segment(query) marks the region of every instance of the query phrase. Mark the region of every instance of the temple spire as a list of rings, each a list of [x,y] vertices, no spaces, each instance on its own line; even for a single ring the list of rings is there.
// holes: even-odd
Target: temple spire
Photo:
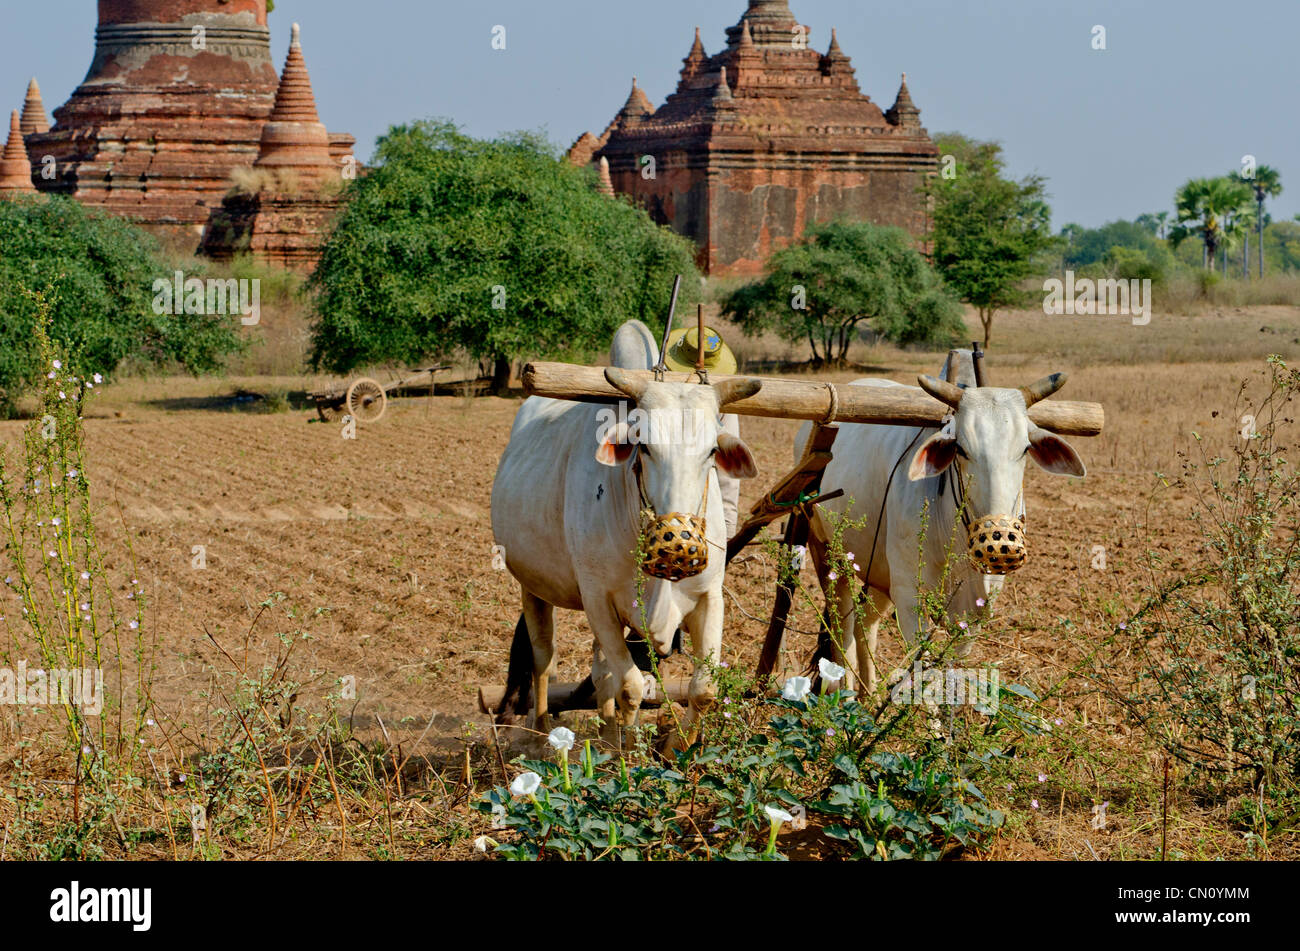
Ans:
[[[702,43],[698,25],[695,29],[694,40],[687,57],[683,61],[683,67],[680,75],[683,83],[695,78],[701,71],[703,66],[708,59]]]
[[[727,70],[725,66],[720,69],[719,79],[717,84],[714,89],[712,100],[716,103],[720,101],[731,101],[733,98],[727,79]]]
[[[897,126],[911,128],[917,128],[920,124],[919,120],[920,110],[916,106],[911,98],[906,79],[906,72],[901,75],[901,82],[894,104],[885,114],[887,121]]]
[[[20,121],[20,126],[24,136],[35,133],[43,133],[49,131],[49,124],[36,78],[30,80],[27,90]]]
[[[274,108],[262,132],[260,152],[254,166],[295,174],[302,184],[310,188],[317,186],[336,171],[330,154],[328,133],[319,118],[310,79],[301,48],[299,24],[294,23],[290,47],[277,92]]]
[[[632,82],[632,88],[627,99],[616,120],[623,124],[638,122],[655,112],[654,107],[644,92],[637,84],[637,79],[634,75]]]
[[[20,125],[20,113],[15,109],[11,114],[8,138],[7,142],[0,156],[0,196],[35,192],[31,177],[31,168]]]
[[[744,33],[748,30],[750,43],[758,47],[778,47],[790,49],[800,25],[790,10],[787,0],[750,0],[747,10],[736,25],[727,28],[728,48],[734,49],[743,44]],[[806,40],[809,32],[804,26],[801,36]]]
[[[599,162],[599,183],[598,187],[600,192],[612,198],[615,194],[615,190],[612,181],[608,160],[603,155]]]

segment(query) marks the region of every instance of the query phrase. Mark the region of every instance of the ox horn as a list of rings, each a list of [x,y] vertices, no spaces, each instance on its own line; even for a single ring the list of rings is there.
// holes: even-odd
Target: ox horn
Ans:
[[[604,371],[604,375],[607,382],[632,400],[637,401],[642,397],[649,383],[649,379],[638,379],[631,376],[622,369],[617,367],[607,367]]]
[[[1063,372],[1058,372],[1042,378],[1027,386],[1018,387],[1028,408],[1036,403],[1049,397],[1062,387],[1067,379],[1067,374]]]
[[[956,385],[929,375],[918,375],[918,382],[921,388],[933,397],[944,403],[953,409],[957,409],[965,392]]]
[[[720,409],[731,403],[743,400],[756,394],[762,388],[762,380],[755,378],[731,378],[712,385],[717,396]]]

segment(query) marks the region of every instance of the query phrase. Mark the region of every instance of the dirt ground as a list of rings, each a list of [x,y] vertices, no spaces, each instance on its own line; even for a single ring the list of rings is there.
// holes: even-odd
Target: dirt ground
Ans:
[[[519,590],[507,572],[493,569],[489,493],[519,399],[444,397],[393,400],[384,419],[344,440],[340,423],[320,423],[308,409],[258,414],[214,395],[307,380],[167,380],[111,386],[92,408],[86,428],[106,550],[120,552],[129,536],[139,565],[118,564],[110,570],[137,573],[149,599],[147,622],[159,647],[158,698],[199,720],[207,703],[194,674],[212,654],[204,629],[229,646],[240,645],[260,603],[282,592],[284,600],[261,622],[253,643],[265,644],[273,630],[303,630],[313,635],[296,663],[313,672],[321,696],[342,676],[356,679],[355,721],[363,731],[379,724],[412,742],[435,716],[426,744],[450,752],[487,720],[477,709],[478,686],[503,683]],[[975,659],[1003,661],[1003,676],[1039,689],[1050,685],[1077,660],[1077,645],[1058,635],[1064,621],[1081,630],[1110,631],[1115,613],[1133,608],[1142,579],[1136,561],[1147,548],[1191,555],[1198,542],[1188,497],[1161,484],[1197,431],[1214,447],[1240,437],[1235,399],[1242,380],[1259,380],[1266,353],[1300,354],[1300,309],[1264,308],[1189,318],[1157,317],[1146,327],[1131,326],[1125,318],[1053,318],[1019,313],[999,318],[988,361],[994,384],[1018,385],[1057,369],[1071,372],[1061,398],[1103,402],[1107,421],[1103,435],[1072,440],[1089,468],[1085,480],[1051,477],[1030,466],[1025,485],[1030,558],[1012,577]],[[765,627],[774,583],[774,565],[755,547],[729,570],[725,655],[730,664],[753,666]],[[741,427],[763,473],[742,488],[742,510],[790,467],[796,422],[746,418]],[[1059,816],[1032,816],[997,857],[1073,857],[1077,847],[1062,848],[1059,822],[1084,827],[1088,808],[1061,800]],[[913,383],[917,372],[938,372],[944,355],[874,347],[854,351],[863,368],[819,377],[840,382],[868,374]],[[1138,755],[1137,740],[1085,693],[1061,699],[1062,708],[1096,744]],[[590,664],[590,635],[580,614],[558,611],[559,679],[580,680]],[[1148,855],[1153,830],[1135,821],[1089,842],[1102,858]],[[813,644],[811,611],[798,605],[786,646],[789,666],[801,667]],[[892,631],[881,639],[890,659],[902,656]],[[739,347],[750,360],[772,355],[757,344]],[[12,443],[22,424],[0,424],[0,437]],[[1105,570],[1091,566],[1099,544],[1107,549]],[[1184,822],[1212,825],[1212,817],[1188,813]],[[207,567],[195,567],[195,546],[203,546]],[[1205,847],[1203,858],[1222,853],[1217,844]],[[551,477],[539,460],[538,480]]]

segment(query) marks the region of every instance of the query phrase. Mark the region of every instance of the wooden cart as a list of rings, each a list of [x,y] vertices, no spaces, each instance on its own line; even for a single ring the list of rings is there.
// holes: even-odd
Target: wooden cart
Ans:
[[[450,365],[440,364],[409,371],[406,376],[387,384],[381,384],[372,378],[362,377],[345,384],[307,394],[308,398],[315,403],[320,420],[328,422],[337,419],[346,413],[359,423],[374,423],[382,417],[386,409],[389,391],[409,386],[427,375],[427,381],[432,393],[434,378],[438,371],[450,369]]]

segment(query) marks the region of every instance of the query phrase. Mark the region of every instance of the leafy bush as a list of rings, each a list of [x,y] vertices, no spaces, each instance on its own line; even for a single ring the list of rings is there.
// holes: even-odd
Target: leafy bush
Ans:
[[[842,841],[856,857],[876,859],[939,859],[959,848],[980,846],[1002,825],[1003,815],[986,804],[982,793],[966,775],[986,771],[991,754],[975,756],[906,728],[919,722],[914,706],[885,704],[871,712],[849,692],[839,692],[754,702],[748,713],[739,699],[723,695],[720,733],[677,754],[671,765],[649,760],[635,766],[584,746],[579,769],[571,774],[565,748],[554,761],[524,760],[525,771],[510,788],[496,788],[478,803],[479,811],[496,816],[496,828],[513,833],[507,842],[494,841],[496,854],[506,859],[784,859],[777,847],[777,832],[787,823],[801,829],[811,811],[836,821],[823,830],[832,848]],[[985,731],[997,738],[1014,720],[997,717]],[[884,748],[886,738],[920,749],[911,755]]]
[[[615,327],[632,317],[652,325],[664,319],[675,273],[683,276],[682,306],[699,297],[699,282],[691,242],[658,225],[627,200],[606,198],[596,188],[591,174],[556,157],[544,139],[524,134],[488,142],[469,138],[447,123],[421,122],[393,128],[379,141],[375,168],[349,185],[347,203],[310,282],[320,317],[314,328],[312,359],[316,366],[343,373],[359,365],[387,362],[413,363],[430,356],[459,352],[494,361],[498,388],[505,385],[511,359],[526,356],[570,357],[605,347]]]
[[[0,411],[11,413],[18,398],[33,386],[42,370],[35,332],[39,312],[30,293],[52,288],[50,338],[80,365],[108,374],[130,355],[158,366],[174,360],[193,373],[218,369],[221,357],[240,348],[237,316],[153,313],[153,282],[161,277],[170,280],[174,269],[163,260],[156,243],[147,233],[118,218],[85,208],[73,199],[55,196],[0,201]]]
[[[1125,280],[1150,280],[1153,286],[1163,285],[1174,266],[1172,255],[1164,248],[1141,250],[1116,246],[1108,251],[1104,260],[1109,276]]]
[[[723,303],[722,311],[749,335],[771,330],[789,342],[808,340],[814,361],[821,363],[843,363],[859,323],[868,322],[877,333],[895,342],[947,348],[964,334],[960,305],[946,293],[940,280],[902,229],[878,226],[865,222],[838,221],[810,226],[802,243],[779,250],[768,260],[766,278],[737,288]]]

